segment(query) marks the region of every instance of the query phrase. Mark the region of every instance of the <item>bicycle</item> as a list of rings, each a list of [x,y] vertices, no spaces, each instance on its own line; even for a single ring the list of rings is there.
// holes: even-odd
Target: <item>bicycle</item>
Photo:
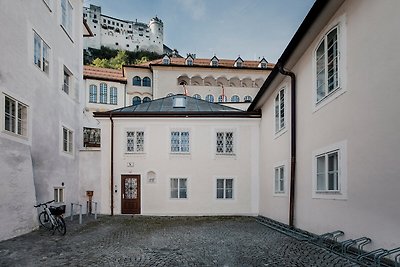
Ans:
[[[38,204],[33,207],[38,208],[42,206],[44,210],[38,216],[40,224],[45,228],[49,230],[53,230],[53,236],[56,230],[57,231],[62,235],[66,235],[66,225],[63,217],[62,217],[65,212],[65,205],[63,205],[59,207],[54,207],[52,206],[48,207],[48,204],[52,203],[56,200],[52,200],[47,202]]]

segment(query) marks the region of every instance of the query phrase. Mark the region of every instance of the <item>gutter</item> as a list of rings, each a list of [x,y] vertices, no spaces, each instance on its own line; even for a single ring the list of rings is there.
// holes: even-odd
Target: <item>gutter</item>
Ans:
[[[114,157],[114,148],[113,150],[114,144],[114,122],[112,118],[112,111],[111,113],[110,111],[109,116],[111,123],[111,151],[110,170],[111,168],[110,175],[110,184],[111,188],[110,192],[111,196],[110,206],[111,210],[111,216],[115,215],[114,214],[114,199],[113,195],[114,181],[113,173]]]
[[[290,71],[285,70],[282,63],[280,62],[277,63],[279,71],[282,75],[289,76],[291,79],[291,138],[291,161],[290,182],[289,205],[289,227],[294,228],[294,216],[295,194],[295,183],[296,177],[295,173],[296,167],[296,146],[297,148],[296,139],[296,77],[294,73]]]

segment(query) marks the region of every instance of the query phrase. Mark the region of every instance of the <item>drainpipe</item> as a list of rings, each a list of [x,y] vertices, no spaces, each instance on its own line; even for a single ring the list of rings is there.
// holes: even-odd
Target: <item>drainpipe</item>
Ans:
[[[296,77],[294,73],[290,71],[285,70],[282,63],[278,62],[278,66],[279,72],[283,75],[291,77],[291,162],[290,183],[289,206],[289,227],[294,227],[294,222],[293,224],[294,219],[295,185],[295,181],[296,175],[295,177],[296,163]]]
[[[111,156],[110,169],[111,169],[110,173],[110,177],[111,191],[110,189],[111,195],[111,206],[110,204],[111,210],[111,216],[113,216],[113,211],[114,199],[113,195],[114,185],[113,168],[114,154],[114,148],[113,150],[114,144],[114,122],[112,118],[112,112],[110,112],[110,116],[109,116],[111,123]]]

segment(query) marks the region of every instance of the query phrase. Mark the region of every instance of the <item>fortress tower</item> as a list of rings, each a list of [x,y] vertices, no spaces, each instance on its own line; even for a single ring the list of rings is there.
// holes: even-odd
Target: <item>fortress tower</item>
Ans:
[[[133,51],[143,50],[163,54],[163,21],[157,17],[152,18],[148,24],[142,22],[125,20],[108,16],[101,13],[101,6],[90,5],[90,7],[83,7],[83,16],[92,31],[94,36],[91,38],[86,38],[84,42],[84,49],[90,48],[94,48],[98,49],[102,46],[108,47],[114,49]]]

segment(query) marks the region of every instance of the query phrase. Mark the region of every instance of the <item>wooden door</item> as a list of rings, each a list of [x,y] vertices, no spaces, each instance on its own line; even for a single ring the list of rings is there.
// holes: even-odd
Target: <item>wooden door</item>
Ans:
[[[141,197],[140,190],[141,186],[140,185],[140,175],[122,175],[121,178],[121,214],[141,214],[141,208],[140,201]]]

